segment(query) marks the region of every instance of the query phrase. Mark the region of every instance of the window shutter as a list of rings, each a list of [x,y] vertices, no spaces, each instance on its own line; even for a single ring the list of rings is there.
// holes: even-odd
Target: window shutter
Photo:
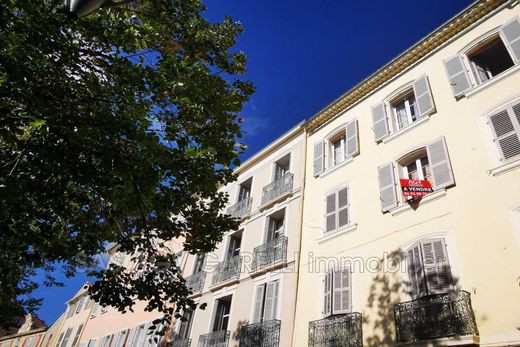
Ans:
[[[98,305],[100,304],[94,303],[94,305],[91,311],[90,315],[91,317],[95,317],[97,314],[100,306]]]
[[[494,141],[498,147],[501,155],[500,160],[503,161],[520,155],[520,104],[516,104],[511,109],[507,109],[494,114],[489,117],[489,122],[492,128],[494,136]],[[517,125],[515,130],[515,120]]]
[[[264,299],[264,292],[265,286],[266,285],[262,284],[256,287],[256,295],[255,299],[254,308],[253,323],[256,323],[261,321],[262,315],[262,306]]]
[[[326,197],[326,227],[325,231],[328,232],[332,231],[336,229],[336,193],[332,193]]]
[[[457,55],[445,60],[444,61],[445,69],[452,89],[453,95],[456,97],[463,95],[467,91],[471,89],[471,83],[467,72],[460,55]]]
[[[357,119],[353,120],[347,124],[346,129],[346,157],[352,157],[359,154],[359,147],[358,130]]]
[[[275,281],[273,282],[267,283],[266,288],[265,307],[264,312],[264,321],[272,320],[276,318],[276,309],[278,298],[278,289],[279,281]]]
[[[445,241],[441,238],[429,239],[421,241],[424,271],[427,285],[428,294],[434,294],[443,293],[450,289],[452,282],[451,271],[448,258]]]
[[[333,299],[333,314],[338,314],[347,313],[351,311],[351,286],[350,269],[342,269],[334,272],[333,278],[334,282],[333,291],[334,294]]]
[[[332,295],[332,284],[332,271],[330,271],[325,275],[324,284],[324,308],[323,313],[325,317],[331,315]]]
[[[388,127],[388,123],[386,113],[385,106],[383,102],[382,102],[372,107],[373,130],[374,132],[376,142],[380,141],[383,138],[388,135],[389,131]]]
[[[394,172],[393,163],[388,163],[378,168],[379,172],[379,185],[381,205],[382,211],[385,212],[392,208],[397,206],[397,196],[395,179]]]
[[[432,188],[435,190],[449,186],[455,183],[452,170],[444,137],[440,137],[427,145],[427,153],[429,162],[431,169],[433,180]]]
[[[314,144],[314,176],[316,176],[320,174],[324,169],[324,146],[323,141],[321,141]]]
[[[503,39],[505,43],[512,55],[515,62],[520,62],[520,21],[517,17],[502,26],[500,32]]]
[[[428,78],[425,74],[414,81],[413,86],[414,93],[419,113],[419,117],[425,116],[432,112],[435,108],[431,91],[429,84]]]
[[[409,278],[410,291],[411,297],[416,298],[427,294],[425,282],[424,277],[424,270],[423,270],[419,244],[417,243],[408,249],[406,258],[407,262],[407,270]]]
[[[131,328],[128,334],[126,346],[131,347],[133,347],[133,340],[135,336],[135,333],[137,329],[137,327],[132,327],[134,328]]]
[[[337,211],[338,217],[338,228],[348,224],[349,223],[348,202],[348,187],[347,187],[338,191],[338,213]]]

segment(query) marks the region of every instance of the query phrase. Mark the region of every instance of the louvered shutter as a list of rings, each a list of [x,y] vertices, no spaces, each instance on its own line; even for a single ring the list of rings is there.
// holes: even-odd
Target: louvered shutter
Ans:
[[[92,316],[90,317],[95,317],[97,314],[100,306],[98,305],[100,304],[94,303],[94,305],[92,309],[90,315]]]
[[[349,220],[349,216],[348,209],[349,205],[348,202],[348,188],[344,188],[340,190],[339,190],[337,194],[338,200],[338,207],[337,211],[338,219],[337,217],[338,228],[348,224]]]
[[[452,282],[451,271],[448,258],[445,241],[441,238],[434,239],[429,239],[421,241],[423,264],[427,287],[428,294],[434,294],[443,293],[450,289]]]
[[[331,315],[332,295],[332,271],[330,271],[325,275],[324,284],[324,308],[323,312],[324,316],[329,316]]]
[[[276,307],[278,299],[278,286],[279,282],[277,281],[267,283],[266,288],[265,302],[264,315],[263,319],[266,321],[271,320],[276,318]]]
[[[427,145],[427,153],[433,179],[432,186],[434,190],[440,189],[451,185],[455,183],[446,144],[444,137],[440,137]]]
[[[379,141],[383,138],[388,135],[389,132],[388,123],[385,106],[383,102],[382,102],[372,107],[372,111],[373,129],[375,137],[375,142]]]
[[[253,323],[256,323],[261,321],[262,315],[262,311],[264,299],[264,294],[265,286],[266,285],[262,284],[258,286],[257,285],[254,307]]]
[[[381,207],[383,212],[390,210],[392,208],[397,206],[397,198],[395,178],[394,171],[393,163],[388,163],[378,168],[379,174],[379,187],[380,193]]]
[[[144,346],[148,344],[150,339],[152,336],[153,335],[149,335],[149,329],[151,325],[151,322],[147,322],[144,326],[144,327],[143,331],[140,337],[138,346]]]
[[[315,176],[319,175],[324,169],[324,146],[323,141],[321,141],[314,144],[314,172],[313,170],[314,176]]]
[[[515,62],[520,62],[520,22],[518,18],[516,18],[503,25],[500,31],[502,37],[505,43],[512,55]]]
[[[413,298],[416,298],[427,294],[424,276],[424,271],[422,266],[422,262],[420,246],[418,243],[408,249],[406,257],[407,263],[407,269],[409,280],[410,292]]]
[[[432,112],[435,108],[432,95],[427,76],[423,75],[414,81],[413,86],[414,93],[417,106],[418,107],[419,117],[425,116]]]
[[[333,280],[333,314],[340,314],[347,313],[351,311],[351,290],[350,269],[341,269],[343,270],[334,271]]]
[[[445,69],[454,95],[456,97],[463,95],[467,91],[471,89],[471,83],[466,69],[463,63],[462,58],[459,54],[448,59],[444,60]]]
[[[359,154],[359,149],[358,130],[357,119],[353,120],[347,124],[346,129],[346,157],[352,157]]]
[[[332,193],[326,197],[326,227],[325,231],[328,232],[332,231],[336,229],[336,193]]]
[[[135,336],[135,333],[137,328],[135,327],[134,327],[129,331],[128,336],[126,340],[127,341],[126,346],[129,347],[133,347],[133,340]]]
[[[494,141],[497,145],[499,149],[501,157],[500,158],[501,161],[508,160],[517,156],[520,155],[520,104],[517,104],[510,108],[499,112],[490,116],[489,119],[494,136]]]

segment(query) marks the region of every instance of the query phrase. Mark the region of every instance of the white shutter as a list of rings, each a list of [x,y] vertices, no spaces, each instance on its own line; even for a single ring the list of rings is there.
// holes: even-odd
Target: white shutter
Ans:
[[[408,249],[406,257],[407,265],[407,270],[410,283],[409,284],[412,297],[415,298],[426,295],[427,293],[424,277],[424,271],[422,266],[422,262],[420,246],[418,243],[416,243]]]
[[[264,296],[265,284],[262,284],[257,286],[255,299],[254,308],[253,323],[256,323],[261,321],[262,315],[262,308],[264,300]]]
[[[507,47],[512,55],[515,62],[520,62],[520,21],[518,17],[511,20],[505,24],[501,28],[500,33]]]
[[[448,258],[445,241],[441,238],[432,239],[422,240],[421,243],[423,260],[423,264],[427,286],[428,294],[434,294],[443,293],[450,289],[452,282],[451,271]]]
[[[336,202],[336,193],[332,193],[326,197],[326,222],[325,231],[326,233],[335,230],[337,226],[336,225],[336,209],[337,211]]]
[[[265,321],[272,320],[276,318],[276,311],[278,299],[278,289],[279,281],[273,281],[275,282],[270,282],[266,284],[266,291],[265,302],[264,315],[263,320]]]
[[[429,84],[428,78],[425,74],[414,81],[413,86],[414,93],[417,106],[419,114],[419,118],[425,116],[431,113],[435,108],[431,91]]]
[[[497,145],[501,155],[500,160],[502,161],[519,156],[520,154],[520,104],[517,104],[510,108],[499,112],[490,116],[489,119],[494,136],[494,141]]]
[[[91,311],[90,315],[91,317],[95,317],[97,314],[100,306],[98,305],[100,304],[95,303]]]
[[[396,185],[394,171],[393,163],[388,163],[378,168],[379,184],[380,196],[382,212],[386,212],[392,208],[397,206],[397,198]]]
[[[348,200],[348,187],[347,187],[338,191],[337,195],[338,199],[337,204],[338,208],[337,209],[337,216],[338,216],[337,220],[338,228],[348,224],[349,222],[349,215],[348,211],[349,207]]]
[[[357,119],[353,120],[347,124],[346,129],[346,157],[352,157],[359,154],[359,149],[358,130]]]
[[[440,137],[427,145],[427,152],[429,163],[431,170],[433,180],[432,185],[433,189],[435,190],[449,186],[455,183],[447,149],[446,143],[444,137]]]
[[[325,275],[324,284],[324,308],[323,313],[325,317],[331,315],[332,295],[332,271],[330,271]]]
[[[324,146],[323,141],[321,141],[314,144],[314,168],[313,172],[315,176],[319,175],[324,169]]]
[[[343,270],[334,271],[333,278],[333,314],[338,314],[349,313],[351,310],[351,286],[350,269],[341,269]]]
[[[463,95],[466,91],[470,90],[472,86],[470,81],[469,76],[460,55],[457,55],[445,60],[444,61],[445,68],[448,78],[449,82],[451,86],[453,94],[456,97]]]
[[[388,135],[389,132],[388,123],[385,106],[386,105],[382,102],[372,107],[372,111],[373,129],[375,137],[375,141],[378,142],[383,138]]]
[[[133,339],[134,339],[137,328],[138,327],[134,327],[132,328],[131,328],[128,334],[127,341],[126,345],[124,346],[131,347],[133,346]]]

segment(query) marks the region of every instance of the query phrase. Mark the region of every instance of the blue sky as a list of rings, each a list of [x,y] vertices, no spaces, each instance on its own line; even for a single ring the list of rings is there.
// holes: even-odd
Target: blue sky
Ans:
[[[246,31],[240,37],[236,48],[245,52],[248,57],[248,76],[258,89],[243,109],[245,138],[248,150],[241,158],[246,159],[302,120],[309,118],[343,93],[446,21],[470,4],[469,0],[448,0],[426,1],[397,0],[391,1],[335,0],[264,0],[258,1],[236,0],[205,0],[208,9],[204,15],[212,21],[221,21],[225,14],[242,23]],[[65,288],[41,288],[34,296],[44,298],[44,303],[38,315],[50,325],[65,310],[64,302],[73,296],[87,278],[80,274],[72,279],[64,279]]]

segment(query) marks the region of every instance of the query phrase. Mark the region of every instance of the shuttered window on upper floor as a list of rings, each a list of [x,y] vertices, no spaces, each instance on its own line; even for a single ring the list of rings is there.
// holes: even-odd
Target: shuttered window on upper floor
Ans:
[[[350,268],[339,269],[331,270],[325,275],[324,282],[323,314],[326,316],[349,313],[352,311],[352,279]]]
[[[488,125],[490,126],[493,137],[493,141],[496,145],[498,150],[500,163],[506,163],[520,159],[520,102],[517,101],[516,103],[510,104],[502,109],[491,114],[488,118]]]

